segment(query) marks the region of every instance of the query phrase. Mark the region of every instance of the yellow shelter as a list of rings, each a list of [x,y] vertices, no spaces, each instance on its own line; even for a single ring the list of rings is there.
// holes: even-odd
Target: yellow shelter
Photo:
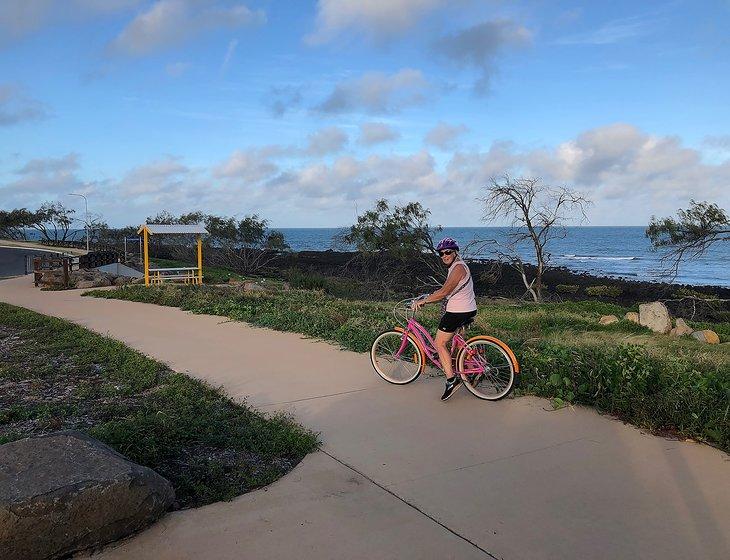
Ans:
[[[143,252],[145,285],[158,284],[167,281],[181,281],[201,285],[203,277],[202,256],[202,235],[208,233],[203,224],[182,225],[170,224],[143,224],[137,232],[143,236]],[[197,246],[197,267],[149,268],[149,235],[195,235]]]

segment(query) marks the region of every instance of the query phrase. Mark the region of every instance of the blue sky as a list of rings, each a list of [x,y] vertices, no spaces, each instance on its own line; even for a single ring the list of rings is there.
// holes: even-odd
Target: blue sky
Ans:
[[[113,225],[134,224],[163,209],[178,213],[195,209],[236,216],[257,212],[279,227],[337,226],[351,224],[355,215],[383,196],[397,203],[420,199],[440,225],[481,225],[480,193],[491,177],[506,174],[539,176],[548,184],[569,185],[595,202],[588,214],[591,225],[642,225],[653,215],[670,214],[693,198],[730,206],[730,1],[580,2],[441,0],[326,0],[307,2],[199,0],[6,0],[0,4],[0,208],[33,207],[48,199],[76,207],[80,201],[66,193],[85,192],[92,210]]]

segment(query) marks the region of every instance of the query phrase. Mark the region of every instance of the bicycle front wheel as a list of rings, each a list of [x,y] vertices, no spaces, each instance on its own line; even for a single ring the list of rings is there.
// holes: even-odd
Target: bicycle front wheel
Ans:
[[[460,351],[457,357],[457,364],[458,370],[466,387],[472,394],[481,399],[495,401],[506,397],[514,387],[519,366],[505,344],[489,337],[478,336],[470,339]]]
[[[403,349],[399,352],[403,343],[404,333],[394,330],[381,333],[373,342],[370,353],[371,362],[378,375],[390,383],[404,385],[413,381],[420,375],[424,365],[423,353],[418,345],[412,337],[407,335]]]

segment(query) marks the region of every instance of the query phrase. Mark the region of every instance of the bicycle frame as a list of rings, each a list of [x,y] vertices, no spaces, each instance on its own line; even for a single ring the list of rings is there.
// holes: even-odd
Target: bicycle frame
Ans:
[[[429,332],[414,318],[410,318],[405,329],[397,328],[403,331],[402,341],[399,349],[394,355],[398,359],[406,347],[409,334],[413,335],[419,348],[428,359],[439,369],[444,370],[435,347],[435,343]],[[464,339],[458,331],[452,339],[451,354],[453,357],[455,350],[459,350],[467,344]],[[454,371],[460,374],[469,375],[481,373],[483,368]]]

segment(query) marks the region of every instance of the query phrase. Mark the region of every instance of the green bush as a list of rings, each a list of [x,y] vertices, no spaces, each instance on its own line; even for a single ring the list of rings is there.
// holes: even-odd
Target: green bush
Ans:
[[[623,291],[621,287],[615,286],[598,285],[596,286],[591,286],[585,289],[586,294],[593,296],[609,297],[615,298],[620,296]]]
[[[559,293],[563,293],[572,294],[577,293],[579,289],[579,286],[575,285],[571,285],[559,284],[556,287],[556,291]]]

